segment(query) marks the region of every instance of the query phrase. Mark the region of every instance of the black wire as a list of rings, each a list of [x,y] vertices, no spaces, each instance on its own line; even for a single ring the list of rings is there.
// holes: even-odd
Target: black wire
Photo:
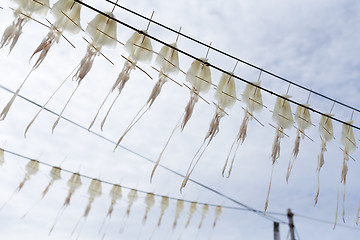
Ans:
[[[288,224],[281,220],[271,216],[265,215],[263,211],[258,210],[251,207],[224,194],[210,187],[190,178],[188,179],[195,184],[216,194],[236,204],[245,208],[249,211],[254,213],[266,219],[271,221],[275,221],[279,222],[283,224]],[[61,120],[62,119],[100,138],[112,144],[116,145],[116,142],[100,134],[86,128],[86,127],[79,124],[68,118],[61,116]],[[122,145],[118,145],[123,149],[143,159],[152,163],[155,163],[155,161],[149,158],[142,155],[141,154]],[[158,165],[158,166],[180,177],[184,178],[185,176],[178,172],[161,164]],[[18,93],[18,97],[19,97],[28,102],[40,108],[43,107],[39,104],[19,94]],[[46,111],[56,116],[59,116],[59,114],[47,108],[42,108]],[[1,88],[11,93],[15,92],[7,88],[0,84],[0,88]]]
[[[94,7],[87,4],[78,0],[73,0],[76,2],[88,8],[121,24],[127,27],[148,37],[181,53],[187,56],[203,63],[223,73],[230,74],[230,73],[221,68],[214,65],[208,62],[205,62],[199,58],[198,58],[191,54],[175,47],[153,36],[152,36],[145,32],[140,30],[105,13],[99,10]],[[232,73],[231,72],[231,76],[241,81],[256,87],[270,94],[278,97],[290,102],[294,104],[305,108],[313,112],[327,117],[333,120],[349,126],[354,128],[360,131],[360,127],[341,120],[330,115],[328,115],[310,107],[287,98],[281,95],[266,88],[256,85],[250,81],[243,78],[237,76]]]
[[[238,61],[251,67],[268,74],[272,76],[288,83],[302,89],[312,93],[313,94],[317,95],[330,101],[351,109],[355,111],[360,112],[360,109],[355,108],[344,103],[338,101],[320,93],[312,90],[294,82],[284,78],[276,74],[266,70],[239,58],[232,55],[216,48],[212,46],[198,40],[180,32],[164,25],[138,13],[119,4],[110,0],[104,0],[122,9],[142,18],[155,24],[170,31],[180,35],[192,41],[209,48],[215,51],[228,57]]]

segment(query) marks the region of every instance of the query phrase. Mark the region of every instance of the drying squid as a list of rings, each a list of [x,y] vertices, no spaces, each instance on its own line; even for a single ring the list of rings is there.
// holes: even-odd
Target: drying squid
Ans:
[[[191,65],[186,75],[186,80],[192,84],[190,99],[185,109],[185,111],[182,115],[179,121],[175,126],[165,145],[158,158],[154,166],[151,174],[150,181],[151,182],[154,174],[159,164],[163,154],[171,139],[175,131],[180,125],[181,118],[183,118],[181,125],[181,130],[183,130],[191,116],[195,105],[198,100],[200,92],[208,92],[211,85],[211,73],[209,65],[207,63],[207,58],[202,58],[199,60],[194,60]]]
[[[43,191],[40,199],[21,217],[21,219],[25,217],[33,208],[39,204],[41,200],[45,197],[48,192],[50,188],[54,183],[56,181],[61,179],[61,168],[59,167],[53,166],[51,169],[49,174],[51,179],[46,187]]]
[[[261,111],[263,106],[262,96],[259,87],[262,82],[258,81],[256,82],[251,82],[251,84],[247,84],[242,95],[242,100],[247,106],[244,112],[244,117],[238,133],[231,147],[228,155],[222,172],[223,177],[233,148],[236,145],[227,177],[229,177],[231,173],[236,154],[239,147],[244,141],[247,135],[247,129],[248,123],[253,117],[253,113]]]
[[[147,31],[150,25],[150,21],[145,31],[134,32],[132,36],[128,40],[125,45],[125,49],[129,54],[129,55],[124,64],[123,68],[114,84],[100,106],[97,112],[88,129],[92,127],[100,111],[105,103],[107,99],[113,91],[117,88],[118,90],[118,94],[113,101],[104,118],[101,123],[101,129],[103,129],[104,124],[113,106],[120,95],[125,85],[130,78],[131,71],[137,66],[137,61],[141,62],[146,63],[151,61],[153,54],[152,45],[149,37],[147,37]]]
[[[177,200],[176,208],[175,217],[172,228],[173,228],[173,230],[176,228],[178,219],[179,219],[180,215],[182,212],[184,208],[184,201],[180,199]]]
[[[114,184],[110,192],[111,202],[107,213],[99,230],[100,233],[102,229],[102,228],[108,218],[110,220],[112,213],[114,209],[114,205],[118,202],[116,201],[122,198],[122,189],[120,185],[116,184]],[[105,228],[104,232],[103,237],[104,238],[106,230]]]
[[[79,173],[73,173],[67,183],[69,189],[68,192],[67,196],[64,202],[62,207],[59,212],[49,232],[49,236],[51,234],[56,225],[58,220],[61,216],[65,210],[70,204],[71,197],[72,197],[76,190],[80,188],[82,184],[81,180],[80,175]]]
[[[213,229],[215,227],[218,219],[222,212],[222,208],[219,204],[217,207],[216,205],[215,212],[215,217],[212,227],[213,225]]]
[[[209,207],[209,205],[208,204],[204,204],[202,211],[201,219],[198,227],[199,230],[202,226],[203,221],[208,213]]]
[[[123,232],[124,228],[125,228],[126,222],[130,214],[131,210],[132,207],[135,202],[138,198],[138,193],[136,189],[132,189],[129,191],[128,198],[128,206],[125,214],[123,218],[120,230],[120,232]]]
[[[290,98],[290,96],[286,94],[287,95],[282,95],[281,97],[277,97],[273,113],[273,120],[277,123],[275,139],[274,140],[272,148],[272,155],[271,153],[272,165],[273,165],[271,174],[267,196],[265,204],[265,210],[263,211],[266,211],[268,206],[269,196],[271,187],[272,177],[276,161],[280,156],[280,144],[281,140],[284,136],[284,129],[287,129],[292,127],[293,123],[293,118],[289,101],[286,99]]]
[[[26,23],[31,19],[31,14],[36,13],[42,15],[46,15],[49,9],[50,9],[49,4],[49,0],[13,0],[18,4],[18,8],[14,10],[14,19],[11,25],[6,28],[2,36],[0,43],[0,49],[10,44],[9,50],[9,54],[16,44],[22,32],[22,30]]]
[[[119,139],[116,145],[114,151],[118,146],[122,140],[125,136],[130,130],[142,117],[145,113],[149,111],[152,105],[157,97],[160,93],[163,86],[168,80],[168,73],[178,73],[179,69],[179,61],[177,47],[177,42],[170,44],[170,46],[163,46],[158,55],[156,59],[156,63],[160,66],[159,79],[153,88],[151,93],[148,99],[142,108],[140,109]]]
[[[161,211],[157,226],[159,227],[161,223],[162,218],[169,205],[169,197],[165,196],[162,196],[161,205]]]
[[[309,105],[305,104],[304,106],[298,105],[298,106],[295,113],[295,120],[297,124],[297,133],[294,145],[294,149],[293,149],[291,158],[290,159],[286,176],[287,183],[290,176],[290,175],[294,162],[298,155],[300,146],[300,142],[301,138],[304,139],[305,135],[305,130],[311,126],[311,118],[309,108],[308,110]]]
[[[4,155],[4,150],[0,148],[0,166],[4,164],[5,160]]]
[[[146,209],[143,219],[143,225],[146,222],[148,214],[150,210],[155,204],[155,195],[152,193],[147,193],[145,200],[146,208]]]
[[[52,130],[53,132],[57,125],[63,113],[74,94],[80,85],[80,84],[89,71],[91,70],[95,57],[99,55],[100,51],[103,46],[114,47],[116,46],[117,28],[116,21],[113,20],[114,16],[112,12],[104,13],[110,17],[108,17],[102,14],[97,14],[93,20],[87,25],[86,32],[92,37],[92,43],[89,44],[87,48],[87,53],[81,61],[79,66],[72,78],[72,80],[78,83],[62,110],[57,119],[53,125]]]
[[[77,238],[78,239],[80,235],[82,229],[84,225],[89,213],[91,209],[91,206],[95,199],[96,198],[100,197],[102,193],[102,185],[100,180],[96,179],[92,179],[89,187],[87,192],[89,196],[88,203],[82,217],[79,220],[75,226],[71,234],[72,235],[75,231],[81,220],[82,219],[84,219],[83,223],[79,231]]]
[[[340,182],[343,183],[343,191],[342,212],[342,217],[344,223],[345,221],[345,198],[346,180],[348,169],[348,162],[350,157],[349,153],[350,153],[356,150],[356,141],[354,136],[353,129],[351,125],[353,124],[353,120],[343,123],[342,130],[341,138],[341,142],[344,147],[342,150],[343,150],[343,157]],[[339,190],[341,189],[338,189],[337,200],[336,213],[334,227],[335,227],[337,220],[338,206],[339,194]]]
[[[12,198],[15,194],[21,191],[27,181],[30,180],[30,177],[38,172],[39,168],[39,161],[35,160],[31,160],[26,164],[25,169],[25,174],[24,178],[17,188],[16,188],[14,192],[8,199],[0,208],[1,211]]]
[[[319,125],[319,129],[321,141],[321,150],[319,155],[318,156],[317,167],[316,172],[317,170],[317,186],[315,198],[315,205],[317,204],[318,200],[319,193],[320,187],[320,171],[322,167],[325,162],[324,159],[324,154],[326,150],[327,152],[326,146],[327,142],[332,140],[334,137],[334,135],[332,121],[329,117],[332,116],[330,113],[321,116],[320,124]]]
[[[219,130],[219,126],[221,118],[225,116],[224,109],[232,107],[235,103],[236,99],[236,93],[235,82],[233,76],[233,72],[229,73],[223,73],[220,80],[215,93],[215,97],[218,101],[215,114],[212,120],[208,131],[204,139],[202,144],[196,153],[191,161],[190,165],[188,169],[185,177],[180,188],[180,193],[185,186],[191,174],[205,151]],[[195,158],[197,158],[195,163],[193,164]]]
[[[197,202],[193,201],[194,202],[191,202],[190,206],[190,210],[188,219],[186,223],[185,227],[186,229],[189,225],[194,213],[196,212],[197,206]]]
[[[80,31],[80,14],[81,4],[76,3],[72,0],[60,0],[54,4],[51,11],[55,19],[55,23],[51,27],[49,32],[36,49],[30,58],[30,61],[35,54],[39,53],[39,57],[35,63],[32,67],[30,71],[16,91],[10,100],[4,108],[0,114],[0,120],[4,120],[13,103],[15,99],[33,71],[38,68],[45,58],[52,45],[56,42],[57,43],[60,39],[64,30],[75,33]]]

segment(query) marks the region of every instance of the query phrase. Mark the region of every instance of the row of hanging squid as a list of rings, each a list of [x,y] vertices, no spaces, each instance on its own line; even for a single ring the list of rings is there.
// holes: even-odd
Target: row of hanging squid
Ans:
[[[208,59],[208,54],[203,58],[199,58],[193,61],[186,73],[186,80],[191,86],[178,83],[168,75],[180,72],[178,51],[177,44],[179,34],[174,43],[164,45],[158,53],[155,61],[158,66],[158,80],[151,91],[147,100],[134,117],[118,140],[114,151],[129,132],[150,109],[161,92],[163,85],[170,80],[190,89],[190,98],[183,113],[174,127],[151,172],[150,179],[151,182],[163,155],[173,135],[177,129],[184,130],[192,115],[195,105],[198,101],[202,94],[208,92],[211,86],[215,86],[216,111],[201,145],[192,158],[180,188],[180,192],[185,187],[191,175],[207,148],[219,131],[220,122],[223,117],[227,115],[226,110],[232,107],[238,99],[236,93],[234,76],[235,66],[232,72],[223,72],[218,84],[213,84]],[[54,131],[67,106],[83,80],[91,69],[96,56],[100,55],[106,58],[101,51],[102,47],[113,47],[118,43],[117,36],[117,23],[112,8],[111,12],[96,15],[94,19],[89,22],[85,30],[92,40],[88,42],[86,54],[70,75],[58,87],[26,127],[25,136],[31,126],[42,111],[68,78],[72,78],[77,84],[52,127],[52,131]],[[278,95],[272,113],[272,117],[275,124],[275,136],[270,157],[273,164],[265,206],[265,212],[268,206],[273,173],[276,163],[280,156],[281,139],[286,135],[285,131],[293,127],[297,129],[293,151],[289,161],[286,179],[288,181],[295,161],[299,153],[301,140],[308,137],[305,132],[313,125],[311,118],[308,102],[298,105],[294,114],[289,101],[290,97],[287,93],[282,95]],[[31,70],[0,114],[0,119],[4,120],[12,104],[32,72],[40,66],[53,44],[59,42],[64,32],[74,33],[81,32],[80,19],[80,12],[82,4],[73,0],[59,0],[51,8],[51,12],[55,21],[49,25],[49,32],[33,53],[30,60],[37,54],[39,55]],[[116,96],[100,123],[101,131],[115,103],[130,78],[132,70],[138,69],[149,75],[143,69],[139,67],[137,63],[150,63],[154,54],[151,41],[148,33],[150,21],[145,30],[134,32],[124,45],[125,49],[128,53],[128,57],[123,56],[125,62],[122,70],[102,102],[88,128],[90,130],[96,121],[109,96],[115,92]],[[223,176],[230,177],[238,149],[246,139],[249,121],[255,119],[259,124],[264,125],[254,116],[264,108],[262,97],[260,75],[258,81],[247,83],[240,100],[245,104],[243,120],[230,148],[222,172]],[[13,49],[19,37],[26,22],[32,19],[32,14],[46,14],[50,8],[48,0],[15,0],[19,7],[14,10],[15,19],[12,24],[5,30],[0,43],[0,48],[10,45],[10,51]],[[326,144],[334,138],[331,112],[322,115],[318,128],[321,140],[320,152],[317,158],[317,190],[315,196],[315,205],[318,201],[320,185],[320,171],[325,161]],[[344,209],[346,177],[350,155],[357,148],[353,130],[352,119],[344,124],[341,136],[342,150],[344,154],[340,181],[343,185],[343,207],[342,216],[344,220],[345,210]]]
[[[144,226],[148,218],[150,210],[155,206],[156,199],[161,199],[160,204],[160,215],[158,218],[156,226],[153,231],[152,236],[158,227],[160,227],[164,215],[169,206],[171,201],[176,202],[175,209],[175,215],[172,226],[173,232],[177,226],[178,221],[185,207],[186,202],[189,202],[189,215],[186,220],[185,229],[189,226],[192,218],[198,207],[201,207],[201,219],[197,226],[198,230],[201,229],[203,222],[209,211],[209,207],[214,207],[215,216],[212,225],[212,230],[216,225],[217,221],[222,212],[222,205],[213,206],[207,203],[199,203],[195,201],[190,202],[182,199],[176,199],[166,196],[156,195],[150,192],[147,192],[144,199],[145,207],[145,212],[142,219],[142,226]],[[72,173],[67,182],[68,191],[66,197],[49,231],[49,235],[53,232],[59,220],[64,212],[71,203],[72,198],[76,192],[82,185],[81,174],[78,172],[73,172],[61,168],[61,166],[52,166],[49,174],[50,180],[42,192],[40,199],[32,205],[30,209],[26,211],[20,219],[24,219],[45,197],[55,182],[62,179],[62,172]],[[83,213],[76,224],[71,233],[70,238],[77,230],[77,239],[78,239],[95,200],[102,195],[102,187],[103,183],[100,179],[92,178],[87,191],[88,197],[87,203]],[[99,229],[99,234],[101,234],[103,239],[105,238],[109,221],[110,220],[116,205],[123,197],[122,186],[118,184],[113,184],[109,193],[110,203],[108,209]],[[42,163],[36,160],[29,160],[25,167],[25,174],[24,179],[15,190],[5,203],[1,206],[0,211],[5,207],[15,194],[21,191],[25,184],[32,176],[37,174]],[[138,200],[138,193],[145,193],[136,189],[132,189],[128,188],[127,203],[128,205],[120,225],[120,232],[124,231],[127,219],[130,215],[133,204]],[[0,148],[0,163],[4,164],[4,150]],[[111,184],[107,182],[105,184]]]

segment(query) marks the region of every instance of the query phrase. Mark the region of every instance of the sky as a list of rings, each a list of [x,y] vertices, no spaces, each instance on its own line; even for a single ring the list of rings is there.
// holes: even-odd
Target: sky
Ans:
[[[263,211],[272,168],[271,151],[275,133],[272,111],[276,100],[275,96],[262,91],[264,108],[254,116],[262,125],[254,120],[249,122],[246,140],[239,148],[231,176],[225,179],[221,173],[226,159],[244,116],[245,103],[237,101],[233,107],[225,109],[227,115],[221,119],[219,130],[190,177],[207,188],[190,181],[180,194],[179,189],[184,178],[163,168],[158,167],[151,184],[149,180],[154,163],[145,159],[156,160],[189,100],[191,91],[170,81],[166,82],[152,107],[127,135],[114,152],[114,144],[101,138],[97,134],[116,142],[147,99],[158,77],[154,54],[151,63],[137,63],[152,79],[138,69],[132,71],[128,81],[101,131],[100,123],[116,94],[110,96],[92,129],[96,135],[62,119],[52,134],[51,128],[57,117],[43,110],[24,138],[25,128],[40,108],[18,97],[4,120],[0,122],[0,147],[7,150],[74,172],[123,186],[122,197],[116,205],[106,232],[106,239],[273,239],[273,221],[249,211],[224,208],[214,229],[215,205],[243,208],[234,202],[207,189],[212,189],[254,209]],[[355,108],[359,106],[358,100],[360,71],[358,53],[360,49],[360,31],[358,27],[360,2],[347,0],[335,1],[288,1],[282,0],[238,1],[190,0],[121,1],[121,5],[147,17],[154,11],[154,20],[182,33],[257,66]],[[345,224],[341,220],[342,198],[339,198],[339,224],[333,231],[333,226],[343,154],[341,147],[341,123],[333,122],[335,139],[328,143],[324,166],[321,170],[319,202],[314,206],[317,177],[316,171],[321,142],[318,129],[320,116],[311,112],[312,126],[305,132],[309,138],[301,139],[299,156],[296,160],[288,184],[285,179],[296,136],[296,128],[285,129],[286,136],[281,141],[281,152],[274,169],[267,216],[287,222],[287,216],[270,213],[286,214],[288,207],[293,211],[298,239],[358,239],[359,229],[355,223],[359,200],[360,165],[350,158],[346,185]],[[82,186],[73,194],[70,204],[59,218],[56,226],[50,236],[49,231],[67,195],[67,181],[72,174],[62,171],[62,179],[54,183],[45,197],[24,218],[20,219],[40,198],[50,179],[48,166],[40,165],[39,172],[27,181],[22,189],[0,211],[0,235],[2,239],[76,239],[83,220],[82,216],[88,202],[87,189],[91,180],[82,177]],[[101,51],[111,62],[100,55],[96,57],[93,65],[64,112],[63,116],[87,128],[120,72],[128,54],[123,46],[117,44],[114,48],[103,47]],[[19,94],[42,105],[85,56],[87,44],[83,38],[90,39],[86,32],[74,33],[64,32],[64,36],[76,47],[74,48],[63,38],[53,45],[44,61],[30,76]],[[161,164],[185,176],[191,160],[203,141],[216,108],[213,103],[215,90],[212,86],[209,91],[200,95],[211,104],[200,99],[184,131],[177,130],[162,157]],[[31,69],[35,59],[28,59],[48,32],[48,28],[29,20],[12,52],[8,55],[9,47],[0,48],[1,85],[15,91]],[[147,221],[143,224],[142,220],[146,209],[144,193],[139,192],[128,219],[124,218],[128,203],[129,188],[186,200],[212,204],[200,230],[202,205],[199,204],[189,226],[185,228],[191,205],[186,201],[176,228],[172,229],[176,211],[176,201],[171,200],[160,227],[156,227],[160,212],[161,198],[155,196],[155,206],[149,210]],[[24,178],[26,160],[5,152],[5,161],[0,170],[0,205],[4,204]],[[109,207],[111,185],[103,183],[101,196],[95,199],[78,239],[102,239],[99,229]],[[324,113],[333,112],[334,116],[344,121],[354,120],[354,125],[359,126],[359,113],[311,93],[308,104],[313,108]],[[279,94],[288,93],[295,102],[306,103],[310,92],[282,81],[266,73],[261,73],[261,86]],[[73,81],[67,81],[46,107],[59,114],[77,83]],[[117,19],[138,29],[146,29],[148,21],[116,7],[113,13]],[[208,57],[210,63],[226,71],[232,71],[237,61],[210,49]],[[177,42],[178,48],[197,57],[205,57],[207,48],[180,36]],[[14,20],[11,7],[16,8],[16,2],[8,0],[0,2],[0,33]],[[257,81],[260,71],[239,61],[233,74],[249,81]],[[174,43],[178,35],[152,23],[147,33],[167,43]],[[97,14],[84,6],[81,10],[81,23],[83,30]],[[134,31],[118,23],[117,39],[124,44]],[[112,5],[105,1],[83,0],[102,11],[112,11]],[[179,53],[179,68],[186,73],[193,59]],[[13,94],[0,89],[0,110],[6,105]],[[240,99],[246,84],[236,79],[236,95]],[[170,75],[173,80],[189,85],[184,73]],[[219,84],[221,72],[211,68],[212,83]],[[288,232],[287,224],[280,224],[281,239],[286,239]],[[162,44],[152,40],[153,51],[160,51]],[[46,24],[44,16],[34,14],[33,17]],[[357,148],[351,155],[355,161],[359,157]],[[71,237],[71,233],[80,218],[80,225]],[[354,129],[357,145],[359,140],[359,130]],[[325,220],[326,224],[302,216]],[[48,12],[46,19],[53,22],[53,16]],[[293,114],[297,105],[290,104]],[[125,225],[123,233],[118,231]]]

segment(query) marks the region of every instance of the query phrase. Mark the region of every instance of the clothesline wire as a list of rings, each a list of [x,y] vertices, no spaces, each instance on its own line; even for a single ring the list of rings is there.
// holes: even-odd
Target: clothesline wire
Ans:
[[[264,215],[264,211],[257,210],[249,206],[214,189],[208,186],[193,179],[189,178],[189,181],[211,192],[215,193],[215,194],[224,198],[244,208],[245,208],[261,217],[273,222],[274,221],[286,224],[286,222],[268,215]],[[116,145],[117,142],[110,139],[98,133],[88,129],[88,128],[68,118],[61,116],[61,118],[69,123],[90,133],[112,144]],[[151,163],[155,163],[155,161],[139,153],[124,146],[120,144],[119,147]],[[173,174],[182,178],[186,177],[184,175],[164,165],[160,164],[158,166]],[[40,108],[43,108],[40,104],[34,101],[27,98],[20,94],[18,94],[18,97]],[[15,92],[2,85],[0,85],[0,88],[6,91],[14,94]],[[56,116],[59,116],[59,114],[45,107],[44,110]]]
[[[348,108],[357,112],[360,112],[360,109],[355,108],[342,102],[336,100],[325,95],[308,88],[295,82],[289,80],[274,73],[259,67],[242,59],[241,59],[223,51],[208,44],[200,41],[190,36],[169,27],[165,25],[147,17],[136,12],[119,4],[119,3],[111,1],[112,0],[104,0],[118,7],[135,15],[153,23],[165,29],[180,35],[181,36],[186,38],[198,44],[205,46],[214,51],[233,59],[242,63],[265,73],[286,82],[290,84],[319,96],[328,100],[331,101]]]
[[[103,12],[96,8],[78,0],[73,0],[76,2],[90,9],[111,19],[124,26],[142,34],[152,39],[185,55],[211,67],[214,69],[227,74],[230,74],[230,73],[219,67],[212,64],[208,62],[205,62],[201,59],[187,52],[173,46],[161,40],[126,23]],[[358,126],[334,117],[334,116],[323,113],[315,109],[291,99],[284,97],[284,96],[266,88],[256,85],[250,81],[240,77],[231,73],[234,78],[258,88],[270,94],[283,99],[290,102],[294,104],[305,108],[311,111],[320,115],[325,116],[333,120],[349,126],[354,128],[360,131],[360,127]]]
[[[208,206],[215,207],[221,206],[222,209],[225,209],[241,211],[249,211],[249,209],[218,204],[214,204],[183,199],[173,197],[165,196],[172,200],[176,201],[181,200],[187,203],[195,202],[199,205],[203,205],[207,204]],[[301,218],[326,224],[333,225],[333,222],[326,220],[305,215],[294,213],[294,217]],[[35,160],[35,159],[13,151],[7,150],[9,149],[0,148],[5,152],[24,159],[31,160]],[[278,216],[287,217],[287,213],[273,212],[269,211],[265,213],[268,215],[273,215]],[[346,225],[341,223],[336,225],[338,226],[354,230],[360,231],[360,229],[356,227]],[[158,197],[164,197],[164,195],[159,194],[145,191],[139,189],[135,189],[138,192],[145,194],[151,193]],[[41,164],[50,167],[57,167],[43,161],[37,160]],[[95,178],[93,177],[79,173],[78,174],[82,177],[91,180]],[[98,180],[102,182],[102,183],[110,185],[114,185],[116,184],[105,180]],[[61,168],[61,171],[66,172],[72,174],[77,173],[67,169]],[[135,188],[128,187],[128,186],[120,185],[123,189],[131,190]],[[284,224],[288,224],[288,222],[282,221],[278,223]],[[264,215],[264,212],[260,210],[255,210],[260,213]]]

